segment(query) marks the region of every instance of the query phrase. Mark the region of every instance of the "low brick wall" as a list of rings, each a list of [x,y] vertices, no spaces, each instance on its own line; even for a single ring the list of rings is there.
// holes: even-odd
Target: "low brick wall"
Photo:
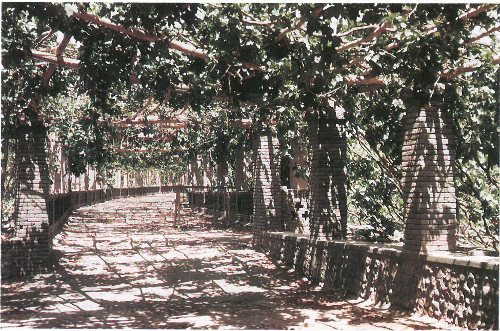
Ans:
[[[49,216],[49,236],[50,240],[61,230],[69,216],[73,210],[82,206],[106,201],[112,199],[124,197],[151,194],[160,192],[160,187],[158,186],[154,186],[152,187],[120,188],[103,189],[84,191],[78,191],[61,194],[50,195],[47,201],[47,208]],[[164,192],[171,190],[173,188],[165,186],[161,190]]]
[[[271,258],[307,277],[313,282],[322,283],[326,289],[340,289],[346,294],[351,294],[383,304],[389,304],[440,319],[459,326],[474,329],[498,329],[498,308],[499,292],[498,288],[499,262],[498,257],[468,256],[457,254],[420,254],[403,252],[401,248],[392,246],[350,241],[310,240],[307,235],[287,232],[264,232],[255,236],[254,245],[268,254]]]
[[[118,188],[104,190],[78,191],[61,194],[50,195],[46,200],[46,205],[49,223],[49,226],[41,229],[45,235],[31,235],[24,237],[14,237],[2,240],[1,247],[1,275],[2,279],[17,275],[24,276],[47,269],[52,241],[54,237],[63,227],[68,218],[75,209],[84,205],[101,202],[115,198],[142,195],[160,192],[160,186],[154,187],[143,187],[118,189]],[[163,192],[169,191],[173,188],[165,186],[161,188]],[[42,240],[39,238],[48,238],[48,240]]]
[[[223,221],[225,226],[231,227],[237,229],[242,230],[250,227],[252,220],[252,213],[253,205],[252,192],[248,191],[237,191],[229,192],[204,190],[195,191],[187,192],[187,199],[190,207],[199,207],[204,208],[213,216],[222,218],[226,212],[227,216]]]

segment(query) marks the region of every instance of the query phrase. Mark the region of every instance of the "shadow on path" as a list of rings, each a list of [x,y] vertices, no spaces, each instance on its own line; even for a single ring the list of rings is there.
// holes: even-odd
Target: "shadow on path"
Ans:
[[[181,328],[284,329],[308,327],[342,329],[349,328],[432,329],[438,326],[435,322],[416,319],[404,313],[370,306],[355,301],[339,298],[334,294],[317,291],[293,273],[276,266],[264,255],[251,249],[251,234],[214,229],[208,216],[186,209],[182,211],[183,222],[198,226],[179,230],[172,228],[174,194],[165,194],[121,199],[81,208],[75,212],[64,229],[54,240],[54,270],[50,273],[38,275],[23,281],[12,279],[2,283],[1,327],[60,328]]]

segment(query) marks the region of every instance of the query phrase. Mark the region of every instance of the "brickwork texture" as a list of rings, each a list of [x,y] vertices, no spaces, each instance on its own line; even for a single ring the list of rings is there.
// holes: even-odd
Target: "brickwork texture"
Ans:
[[[253,213],[253,226],[256,233],[273,229],[278,229],[282,228],[281,209],[280,173],[280,164],[277,155],[279,144],[278,139],[270,133],[266,134],[254,135],[253,140],[253,151],[254,155],[253,170],[253,180],[254,184],[253,197],[254,212]]]
[[[46,150],[47,139],[45,128],[41,127],[28,127],[21,129],[18,134],[15,165],[17,173],[17,186],[15,210],[16,226],[16,241],[11,252],[7,253],[12,262],[11,268],[16,269],[16,273],[27,274],[46,266],[49,260],[49,238],[48,234],[49,220],[47,209],[46,198],[48,197],[50,185],[48,164]],[[2,255],[2,260],[7,258]]]
[[[439,104],[422,107],[409,107],[403,124],[405,131],[402,160],[403,180],[403,194],[405,221],[404,241],[406,250],[418,252],[447,251],[455,249],[455,227],[456,201],[453,177],[453,165],[455,156],[454,147],[455,142],[452,127],[452,121],[449,115],[440,110]]]
[[[310,143],[311,165],[310,196],[311,209],[310,232],[312,237],[318,239],[328,239],[345,237],[347,232],[347,203],[346,180],[346,142],[343,127],[342,120],[337,119],[334,112],[330,116],[322,115],[312,116],[308,122]]]

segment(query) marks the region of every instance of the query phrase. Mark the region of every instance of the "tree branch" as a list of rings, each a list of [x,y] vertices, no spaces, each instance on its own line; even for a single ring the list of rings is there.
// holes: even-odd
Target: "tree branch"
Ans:
[[[379,27],[373,32],[369,35],[365,37],[349,43],[339,47],[337,49],[338,52],[341,52],[353,47],[360,45],[362,43],[369,41],[374,38],[376,37],[383,32],[390,26],[392,25],[392,22],[386,22]]]
[[[334,35],[337,37],[344,37],[353,33],[357,31],[365,30],[370,29],[376,29],[380,27],[376,25],[367,25],[369,26],[365,26],[353,28],[345,32],[338,34]]]
[[[147,33],[137,29],[131,29],[115,24],[108,20],[85,12],[75,12],[72,16],[110,29],[133,37],[139,39],[151,42],[156,42],[165,41],[165,39],[161,39],[151,35]],[[185,54],[194,56],[200,58],[205,59],[209,59],[209,56],[205,54],[203,50],[199,49],[187,44],[177,41],[169,41],[169,46]]]
[[[69,58],[61,57],[63,56],[58,56],[51,54],[33,50],[32,49],[31,54],[33,58],[47,62],[56,64],[67,68],[74,69],[78,69],[80,61]]]
[[[58,46],[55,52],[56,58],[58,60],[62,60],[62,56],[71,38],[66,35],[64,35],[63,39],[59,45]],[[49,66],[42,76],[42,84],[47,85],[52,75],[56,68],[56,64],[54,63],[50,63]]]
[[[500,26],[497,26],[483,33],[478,36],[471,39],[464,44],[464,45],[468,45],[473,43],[477,41],[478,40],[482,39],[482,38],[487,36],[492,33],[498,31],[500,31]]]
[[[283,30],[280,33],[275,39],[276,43],[280,41],[282,39],[290,32],[294,30],[300,29],[305,23],[306,22],[306,18],[305,17],[301,17],[298,23],[295,27],[291,27]],[[321,11],[323,10],[326,5],[324,3],[320,8],[316,9],[312,14],[313,18],[314,17],[318,16]],[[267,46],[269,45],[265,45],[264,48]]]

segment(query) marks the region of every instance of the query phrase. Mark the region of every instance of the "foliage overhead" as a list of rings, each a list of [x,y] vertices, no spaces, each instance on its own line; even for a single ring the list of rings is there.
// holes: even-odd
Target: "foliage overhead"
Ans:
[[[463,16],[482,6],[462,4],[280,4],[240,3],[234,4],[190,3],[2,3],[2,142],[15,137],[16,128],[42,120],[65,141],[65,150],[74,173],[81,173],[88,163],[173,169],[204,153],[231,161],[232,151],[240,145],[250,146],[248,131],[232,125],[238,119],[252,119],[253,131],[272,130],[279,134],[284,155],[290,154],[292,145],[303,139],[305,121],[311,112],[332,112],[331,101],[345,109],[350,150],[349,166],[351,198],[358,209],[373,216],[375,229],[393,229],[402,217],[393,210],[400,210],[401,119],[408,105],[422,105],[439,99],[454,119],[457,141],[456,181],[461,209],[461,221],[476,224],[484,222],[484,230],[493,237],[498,236],[498,102],[498,30],[499,12],[497,5],[469,18]],[[34,58],[33,51],[53,53],[64,36],[71,40],[63,55],[79,61],[78,71],[58,66],[48,83],[41,79],[48,65]],[[185,115],[191,124],[183,130],[166,129],[163,125],[148,124],[138,127],[121,127],[109,123],[150,113],[164,120],[175,118],[185,108]],[[155,38],[153,42],[122,33],[78,17],[74,13],[85,13],[108,19],[122,28]],[[204,53],[205,59],[172,49],[172,42],[181,42]],[[118,153],[115,148],[125,142],[129,148],[146,147],[147,151],[139,153]],[[83,95],[87,101],[76,108],[62,105]],[[475,70],[462,70],[463,75],[454,75],[454,69],[471,67]],[[373,173],[378,173],[380,183],[374,182]]]

